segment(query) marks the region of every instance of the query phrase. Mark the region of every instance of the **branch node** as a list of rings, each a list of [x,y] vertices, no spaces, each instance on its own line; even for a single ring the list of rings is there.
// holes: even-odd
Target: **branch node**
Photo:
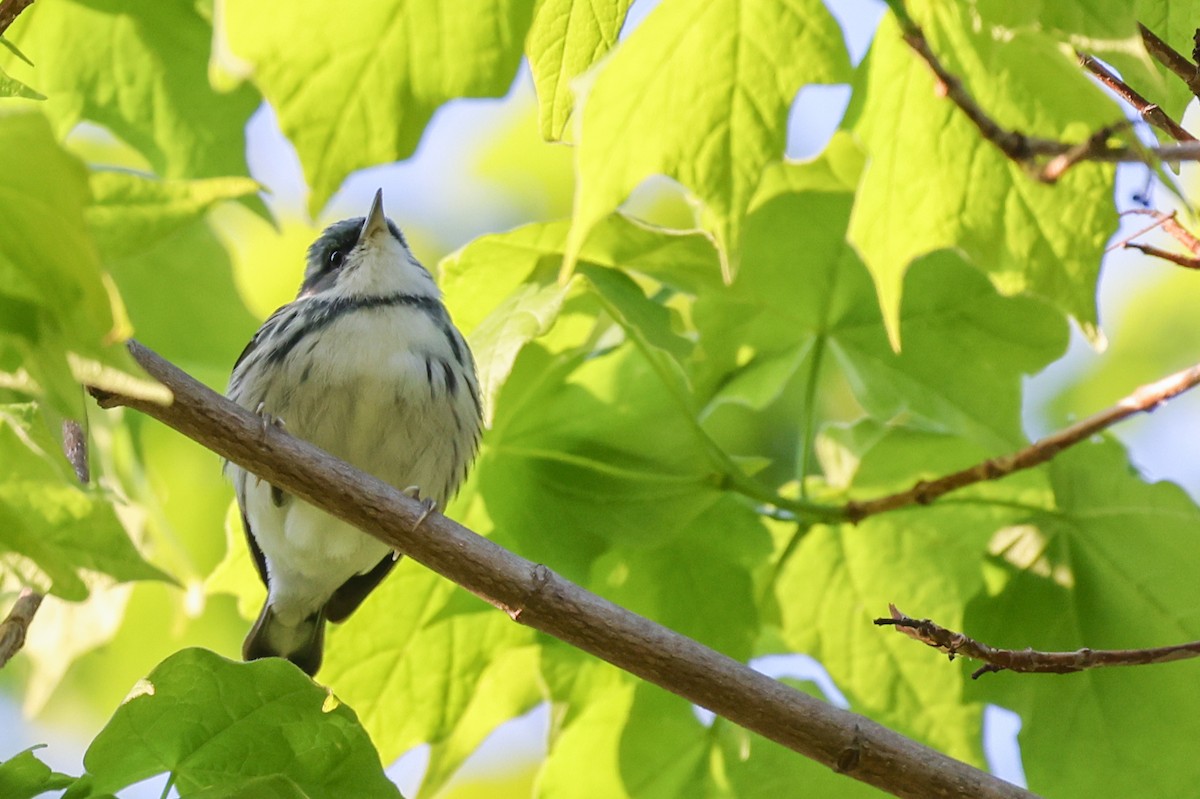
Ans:
[[[551,580],[552,576],[551,570],[543,564],[538,563],[533,565],[530,578],[531,586],[523,598],[520,606],[513,608],[507,608],[506,611],[513,621],[520,622],[523,614],[532,599],[540,595]]]
[[[854,727],[854,733],[849,743],[838,754],[833,770],[841,774],[848,774],[857,768],[861,760],[865,744],[862,735],[860,726],[856,723]]]

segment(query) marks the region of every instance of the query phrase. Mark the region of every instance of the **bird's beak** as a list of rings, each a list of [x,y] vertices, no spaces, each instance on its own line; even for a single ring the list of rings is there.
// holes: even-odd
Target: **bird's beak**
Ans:
[[[382,189],[378,189],[375,195],[370,210],[367,215],[359,236],[358,243],[361,244],[378,233],[389,231],[387,220],[383,207],[382,194]]]

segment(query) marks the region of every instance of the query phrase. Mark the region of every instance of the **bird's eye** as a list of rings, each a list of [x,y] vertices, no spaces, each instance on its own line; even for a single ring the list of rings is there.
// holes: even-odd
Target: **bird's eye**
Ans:
[[[327,264],[330,269],[336,269],[342,265],[345,257],[345,251],[338,249],[334,249],[329,254]]]

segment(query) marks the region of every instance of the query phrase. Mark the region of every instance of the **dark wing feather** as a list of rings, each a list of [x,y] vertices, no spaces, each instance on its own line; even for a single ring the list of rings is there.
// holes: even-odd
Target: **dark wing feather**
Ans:
[[[258,546],[247,517],[243,509],[241,515],[244,533],[247,541],[248,547],[252,555],[256,569],[264,585],[269,588],[269,581],[265,556],[260,547]]]
[[[325,618],[334,623],[344,621],[363,602],[368,595],[390,572],[394,568],[397,558],[389,553],[374,567],[368,572],[351,577],[335,591],[325,606]]]

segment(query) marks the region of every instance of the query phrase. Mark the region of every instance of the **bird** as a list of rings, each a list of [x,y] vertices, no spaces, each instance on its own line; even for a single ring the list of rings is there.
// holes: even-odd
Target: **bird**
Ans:
[[[296,298],[273,313],[256,332],[235,363],[226,393],[236,404],[362,470],[435,507],[444,507],[466,478],[481,441],[482,407],[474,359],[466,340],[452,322],[432,275],[413,255],[400,229],[384,214],[382,189],[378,190],[366,216],[330,224],[308,250],[303,280]],[[246,661],[275,656],[285,658],[313,677],[322,664],[326,622],[343,622],[392,569],[399,555],[384,543],[229,462],[224,468],[234,487],[247,543],[268,596],[246,638],[242,654]]]

